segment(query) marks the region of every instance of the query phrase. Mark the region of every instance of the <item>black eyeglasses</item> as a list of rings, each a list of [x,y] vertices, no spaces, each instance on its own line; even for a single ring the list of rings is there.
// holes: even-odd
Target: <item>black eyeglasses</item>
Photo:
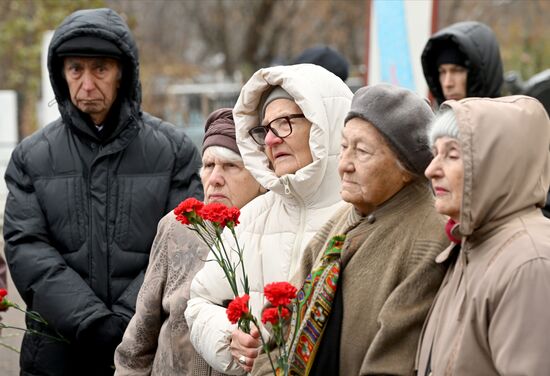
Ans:
[[[305,114],[293,114],[281,117],[280,117],[273,120],[266,125],[261,125],[251,128],[248,132],[255,142],[261,146],[265,146],[265,140],[267,133],[271,130],[274,135],[282,139],[289,136],[292,132],[292,128],[291,119],[300,118],[305,118]]]

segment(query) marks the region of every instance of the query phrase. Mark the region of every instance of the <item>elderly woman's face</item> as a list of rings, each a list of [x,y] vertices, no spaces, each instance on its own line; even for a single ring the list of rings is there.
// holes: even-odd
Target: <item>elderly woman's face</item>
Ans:
[[[209,203],[216,202],[222,203],[229,207],[234,207],[241,208],[250,201],[260,194],[260,185],[253,177],[248,170],[244,167],[243,163],[237,163],[222,159],[218,157],[211,152],[212,148],[207,148],[204,152],[202,160],[203,166],[201,173],[201,179],[204,189],[205,202]]]
[[[292,118],[290,122],[292,129],[292,133],[288,136],[284,138],[279,138],[271,131],[268,132],[265,139],[265,148],[266,154],[272,165],[276,175],[280,177],[285,174],[292,174],[309,164],[313,161],[309,144],[309,135],[311,127],[311,123],[305,118]],[[268,104],[266,108],[264,118],[261,124],[267,124],[276,119],[291,115],[302,114],[302,111],[296,103],[288,99],[277,99]]]
[[[445,136],[437,139],[434,144],[433,150],[434,158],[424,173],[431,181],[435,196],[435,207],[438,212],[448,216],[459,223],[463,195],[464,175],[464,167],[461,148],[459,143],[456,139]]]
[[[338,168],[341,179],[341,196],[343,200],[354,205],[357,210],[365,215],[371,212],[398,192],[412,180],[411,175],[399,166],[395,154],[388,146],[382,135],[368,122],[358,118],[353,118],[347,122],[342,133],[341,154]]]

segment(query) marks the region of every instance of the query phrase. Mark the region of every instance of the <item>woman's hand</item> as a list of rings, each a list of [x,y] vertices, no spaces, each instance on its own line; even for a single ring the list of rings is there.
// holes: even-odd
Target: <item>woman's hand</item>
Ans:
[[[231,337],[230,349],[232,355],[244,371],[251,372],[255,360],[258,355],[259,349],[261,345],[259,330],[253,326],[249,335],[240,330],[233,331]]]

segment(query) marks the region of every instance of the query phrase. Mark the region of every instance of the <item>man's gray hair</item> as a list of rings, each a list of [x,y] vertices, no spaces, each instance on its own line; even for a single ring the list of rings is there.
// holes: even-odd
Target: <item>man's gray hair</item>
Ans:
[[[456,117],[454,113],[451,109],[445,109],[438,113],[433,121],[429,127],[428,134],[429,144],[432,148],[437,139],[446,136],[457,139],[459,138],[459,132]]]

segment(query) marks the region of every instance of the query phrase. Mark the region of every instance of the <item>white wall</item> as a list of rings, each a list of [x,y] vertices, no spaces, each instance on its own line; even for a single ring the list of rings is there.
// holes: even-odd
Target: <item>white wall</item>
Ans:
[[[55,96],[49,80],[49,73],[47,67],[47,57],[49,45],[54,32],[53,31],[49,31],[44,34],[42,43],[41,64],[41,73],[42,77],[41,88],[41,99],[38,107],[39,111],[38,117],[40,126],[43,127],[59,117],[60,116],[57,104],[55,101]]]
[[[15,91],[0,90],[0,119],[0,228],[3,221],[3,213],[5,205],[5,201],[7,196],[7,188],[4,179],[4,174],[12,152],[18,140],[17,121],[17,97]]]

